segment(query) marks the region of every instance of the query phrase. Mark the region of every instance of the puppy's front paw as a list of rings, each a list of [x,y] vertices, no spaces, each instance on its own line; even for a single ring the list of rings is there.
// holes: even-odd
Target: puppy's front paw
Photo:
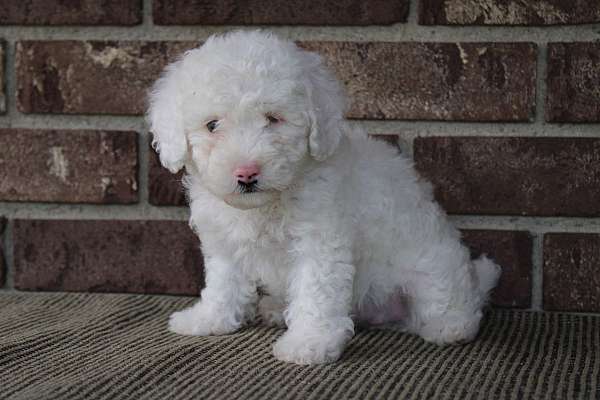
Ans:
[[[212,335],[221,335],[231,333],[239,329],[241,325],[233,318],[228,318],[222,313],[212,312],[204,307],[195,306],[184,310],[171,314],[169,321],[169,330],[174,333],[185,335],[203,336]]]
[[[273,353],[276,358],[282,361],[293,363],[306,365],[328,363],[338,360],[347,342],[352,336],[352,332],[340,330],[335,331],[323,330],[311,330],[310,331],[296,330],[288,330],[282,337],[278,339],[273,348]]]

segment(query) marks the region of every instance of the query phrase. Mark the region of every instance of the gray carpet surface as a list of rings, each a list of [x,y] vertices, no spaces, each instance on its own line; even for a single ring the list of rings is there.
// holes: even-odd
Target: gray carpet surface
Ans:
[[[492,310],[487,315],[477,340],[467,345],[442,347],[427,343],[412,335],[382,330],[359,330],[339,362],[320,366],[298,366],[277,361],[271,354],[271,346],[284,330],[257,326],[244,329],[235,334],[217,337],[186,337],[173,334],[165,330],[169,313],[191,304],[194,299],[163,296],[0,292],[0,399],[320,399],[600,399],[600,317],[595,316],[501,310]]]

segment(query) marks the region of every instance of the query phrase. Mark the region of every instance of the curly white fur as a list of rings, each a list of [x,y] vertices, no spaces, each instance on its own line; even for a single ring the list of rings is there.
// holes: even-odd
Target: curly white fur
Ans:
[[[254,318],[257,309],[266,323],[287,326],[288,330],[276,343],[273,350],[278,359],[303,364],[330,362],[339,358],[348,340],[353,336],[355,323],[399,327],[438,344],[468,341],[476,335],[488,293],[496,284],[501,269],[484,256],[473,263],[456,230],[433,200],[430,185],[419,178],[408,160],[389,145],[369,139],[363,130],[351,129],[343,118],[345,103],[342,88],[318,55],[302,50],[293,43],[259,31],[214,36],[169,66],[150,94],[149,120],[162,164],[174,173],[185,166],[185,181],[191,205],[190,225],[201,237],[206,269],[206,286],[197,305],[172,315],[169,324],[171,331],[194,336],[232,333]],[[255,193],[241,192],[233,170],[249,162],[261,166]],[[208,121],[219,121],[212,133],[207,127]],[[259,286],[268,294],[260,299],[256,291]]]

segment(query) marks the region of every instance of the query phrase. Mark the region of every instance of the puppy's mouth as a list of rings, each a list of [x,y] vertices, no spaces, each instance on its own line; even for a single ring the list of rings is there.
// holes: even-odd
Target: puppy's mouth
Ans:
[[[238,184],[235,191],[241,194],[254,193],[262,191],[259,186],[257,181],[255,180],[256,181],[248,182],[238,181]]]

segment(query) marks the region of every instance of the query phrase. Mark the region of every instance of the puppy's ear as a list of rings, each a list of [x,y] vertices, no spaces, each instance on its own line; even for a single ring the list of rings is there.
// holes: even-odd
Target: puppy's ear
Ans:
[[[332,155],[339,145],[344,127],[345,98],[343,90],[333,73],[326,68],[320,56],[314,53],[305,52],[305,58],[308,65],[306,69],[308,73],[306,79],[307,93],[309,102],[308,113],[310,121],[309,148],[311,156],[317,160],[322,161]]]
[[[187,142],[184,131],[183,124],[181,92],[179,86],[181,82],[181,67],[182,61],[178,61],[167,66],[162,75],[155,83],[149,94],[149,105],[147,117],[153,137],[152,146],[159,154],[162,165],[174,173],[178,172],[184,165],[187,154]]]

